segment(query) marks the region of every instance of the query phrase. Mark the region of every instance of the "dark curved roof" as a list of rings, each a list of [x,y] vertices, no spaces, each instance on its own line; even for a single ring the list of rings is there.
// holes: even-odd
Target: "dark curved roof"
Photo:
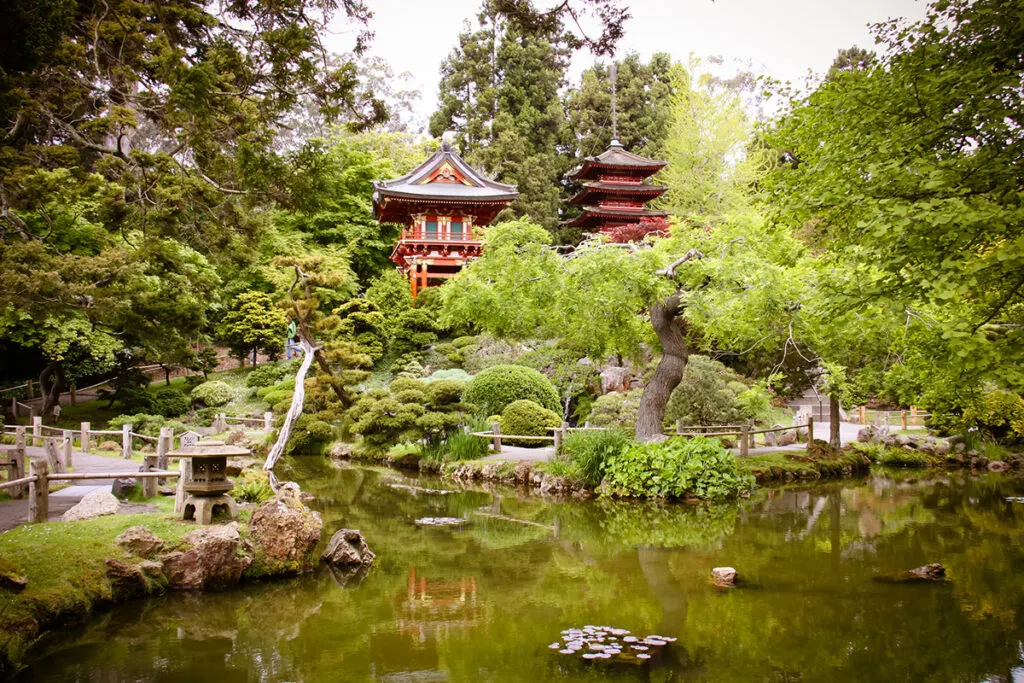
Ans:
[[[645,177],[653,174],[668,164],[668,161],[655,160],[638,155],[626,150],[618,140],[613,140],[610,146],[601,155],[585,158],[581,167],[568,175],[573,179],[581,179],[592,178],[602,172],[607,173],[609,169],[618,170],[629,173],[642,173]]]
[[[456,200],[471,203],[478,201],[485,202],[510,202],[518,196],[518,187],[493,181],[477,171],[471,166],[447,144],[443,142],[442,147],[411,172],[398,178],[373,182],[374,191],[373,195],[374,213],[378,216],[380,204],[390,197],[407,199],[438,200]],[[463,176],[466,182],[425,182],[433,172],[442,166],[446,161]]]

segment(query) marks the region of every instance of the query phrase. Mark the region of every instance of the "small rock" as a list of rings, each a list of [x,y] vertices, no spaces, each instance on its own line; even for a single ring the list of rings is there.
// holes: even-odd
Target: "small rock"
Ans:
[[[907,571],[894,573],[875,577],[875,581],[886,583],[906,583],[939,582],[945,581],[945,568],[939,563],[933,563]]]
[[[13,563],[0,558],[0,588],[6,589],[15,592],[19,592],[26,588],[28,581],[28,577],[20,567]]]
[[[225,469],[227,476],[231,477],[240,475],[244,471],[255,467],[259,465],[259,461],[253,458],[245,457],[240,457],[229,459]]]
[[[341,442],[335,442],[331,447],[329,455],[334,459],[347,459],[351,457],[355,446],[352,444]]]
[[[106,574],[110,580],[114,591],[116,595],[123,598],[134,597],[141,597],[148,594],[148,582],[139,566],[122,560],[110,558],[105,560]]]
[[[164,485],[158,487],[158,494],[164,496],[172,496],[176,495],[176,491],[175,487]]]
[[[137,525],[127,529],[118,536],[115,540],[118,544],[134,555],[144,558],[150,558],[163,550],[165,544],[163,540],[153,534],[150,530],[143,526]]]
[[[65,512],[62,516],[62,521],[76,521],[90,519],[100,516],[114,514],[118,511],[119,502],[117,498],[108,491],[99,490],[90,493],[83,497],[80,502]]]
[[[321,557],[322,560],[334,566],[368,565],[372,563],[376,555],[369,549],[367,543],[358,530],[348,529],[341,529],[334,533]]]
[[[428,517],[415,520],[414,524],[421,526],[461,526],[466,524],[467,520],[461,518],[447,517]]]
[[[163,572],[163,566],[160,562],[152,560],[144,560],[139,565],[139,567],[143,573],[151,578],[158,578],[162,576]]]
[[[122,499],[126,497],[129,491],[137,485],[137,480],[134,478],[117,478],[119,479],[114,479],[111,488],[111,493],[115,496]]]
[[[712,569],[712,582],[719,587],[734,587],[736,582],[737,572],[733,567],[717,567]]]
[[[989,471],[994,472],[1005,472],[1010,469],[1010,465],[1003,461],[996,460],[988,463],[987,467]]]

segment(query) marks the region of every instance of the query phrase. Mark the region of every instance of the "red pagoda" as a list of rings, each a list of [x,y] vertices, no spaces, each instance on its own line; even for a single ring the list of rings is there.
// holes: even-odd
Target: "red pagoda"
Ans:
[[[374,215],[378,222],[399,223],[405,226],[391,258],[409,278],[413,297],[427,287],[451,278],[469,261],[480,256],[482,243],[473,238],[473,227],[488,225],[499,212],[518,196],[517,187],[491,181],[467,164],[446,142],[440,149],[410,173],[394,180],[374,181],[373,205]]]
[[[582,207],[583,213],[566,224],[572,227],[580,227],[592,232],[604,232],[615,227],[640,223],[643,219],[664,218],[669,212],[647,209],[645,204],[663,194],[668,188],[651,184],[645,181],[665,166],[667,162],[650,159],[628,152],[617,139],[613,139],[608,149],[597,157],[587,157],[581,167],[567,177],[582,184],[582,190],[569,201]]]

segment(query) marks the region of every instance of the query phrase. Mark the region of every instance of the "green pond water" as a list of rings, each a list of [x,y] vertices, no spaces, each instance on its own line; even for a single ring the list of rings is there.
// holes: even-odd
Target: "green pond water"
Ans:
[[[979,478],[877,473],[861,481],[758,491],[748,500],[716,507],[548,499],[508,489],[470,489],[451,494],[418,493],[388,484],[453,489],[446,481],[362,468],[338,469],[312,458],[292,463],[286,473],[316,495],[327,536],[339,527],[360,528],[378,557],[366,577],[335,576],[323,568],[312,576],[257,585],[219,594],[175,595],[121,606],[98,615],[81,628],[52,635],[38,650],[23,681],[530,681],[1024,681],[1024,505],[1005,498],[1024,495],[1024,480],[991,475]],[[548,649],[564,628],[603,625],[679,638],[645,665],[590,663]],[[931,562],[944,563],[950,582],[939,585],[893,585],[872,581],[876,575],[913,568]],[[736,566],[747,585],[724,593],[709,585],[711,567]],[[465,517],[464,529],[416,527],[412,520],[430,516]]]

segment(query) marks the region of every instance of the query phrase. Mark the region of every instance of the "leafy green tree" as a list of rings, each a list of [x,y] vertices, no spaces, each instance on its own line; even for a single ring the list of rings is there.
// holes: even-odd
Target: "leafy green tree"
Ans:
[[[470,163],[477,164],[500,181],[517,185],[520,195],[509,208],[514,216],[529,216],[547,228],[554,228],[558,221],[561,177],[568,168],[564,156],[558,154],[557,146],[565,119],[559,95],[568,65],[568,52],[564,40],[566,33],[557,25],[543,31],[501,14],[501,3],[487,0],[478,16],[478,28],[460,33],[459,44],[441,67],[440,108],[430,119],[429,131],[437,138],[450,129],[456,131],[456,144]]]
[[[413,301],[408,280],[396,268],[385,271],[372,282],[365,295],[366,299],[377,306],[383,318],[382,330],[385,343],[385,353],[390,353],[399,330],[399,320],[401,316],[412,308]]]
[[[243,362],[247,356],[252,355],[255,365],[255,353],[262,351],[274,358],[280,351],[287,336],[288,318],[267,293],[250,291],[239,295],[235,300],[231,310],[225,317],[222,323],[222,334],[231,349]]]
[[[894,301],[906,311],[908,364],[922,370],[923,383],[948,391],[958,386],[968,389],[990,379],[1010,388],[1023,386],[1024,244],[1020,239],[1022,220],[1019,160],[1024,152],[1024,134],[1018,123],[1024,100],[1020,88],[1024,24],[1017,3],[1006,0],[957,1],[932,4],[923,20],[913,24],[889,21],[874,28],[887,54],[871,68],[835,72],[811,94],[792,97],[790,109],[772,129],[769,139],[774,148],[787,150],[788,162],[766,179],[775,221],[796,227],[804,240],[815,245],[837,272],[850,274],[836,281],[835,293],[852,312],[864,313],[885,300]]]
[[[342,338],[356,343],[363,347],[375,362],[384,356],[384,318],[375,304],[364,298],[356,298],[333,310],[333,314],[339,317],[338,333]]]
[[[722,348],[742,349],[762,338],[771,321],[800,299],[802,285],[793,275],[793,259],[799,248],[785,231],[770,231],[758,218],[738,215],[711,231],[695,231],[677,226],[670,238],[654,240],[651,247],[626,249],[591,241],[583,244],[567,259],[546,246],[550,239],[542,229],[521,221],[494,225],[488,232],[485,253],[444,287],[445,319],[469,319],[487,331],[504,338],[555,337],[599,360],[614,352],[636,358],[644,342],[661,343],[662,358],[643,394],[636,426],[638,439],[649,440],[661,433],[666,404],[681,379],[696,336]]]

